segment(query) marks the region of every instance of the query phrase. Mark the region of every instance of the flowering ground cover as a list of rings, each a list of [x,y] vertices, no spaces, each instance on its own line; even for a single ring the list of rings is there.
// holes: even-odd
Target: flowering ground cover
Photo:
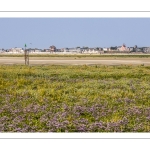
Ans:
[[[0,132],[150,132],[150,66],[133,66],[129,65],[113,66],[98,66],[100,65],[88,66],[84,65],[80,66],[56,66],[54,65],[48,66],[0,65]]]

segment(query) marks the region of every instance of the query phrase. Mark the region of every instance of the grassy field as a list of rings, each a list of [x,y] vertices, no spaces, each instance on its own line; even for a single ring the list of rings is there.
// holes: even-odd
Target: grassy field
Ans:
[[[53,65],[42,66],[0,65],[0,132],[150,132],[150,67],[142,66],[123,65],[119,66],[98,66],[100,65],[88,66],[84,65],[78,66],[57,66]]]

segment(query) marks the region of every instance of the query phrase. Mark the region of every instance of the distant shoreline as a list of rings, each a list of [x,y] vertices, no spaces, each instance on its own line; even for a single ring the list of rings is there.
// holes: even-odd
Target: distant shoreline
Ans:
[[[64,53],[62,54],[57,54],[45,53],[47,54],[43,53],[29,53],[29,57],[75,57],[79,58],[90,57],[96,57],[100,58],[105,57],[103,58],[109,57],[110,59],[110,57],[129,58],[149,58],[150,56],[150,54],[138,53],[124,53],[126,54],[119,53],[107,54],[109,53],[105,54],[80,54],[81,53],[73,54]],[[24,57],[24,53],[0,53],[0,57]]]

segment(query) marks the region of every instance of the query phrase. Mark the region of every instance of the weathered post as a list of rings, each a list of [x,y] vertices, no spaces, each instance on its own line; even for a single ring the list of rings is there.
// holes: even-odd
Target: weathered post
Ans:
[[[29,65],[29,50],[26,50],[27,45],[25,44],[24,48],[25,47],[24,55],[25,61],[25,65]]]

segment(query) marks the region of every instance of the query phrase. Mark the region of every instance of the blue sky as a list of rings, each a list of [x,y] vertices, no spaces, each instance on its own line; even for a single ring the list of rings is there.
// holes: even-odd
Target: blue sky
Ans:
[[[25,42],[28,48],[49,48],[49,46],[54,45],[58,48],[70,47],[75,47],[79,46],[81,47],[85,46],[92,47],[102,47],[119,46],[124,43],[128,46],[132,46],[136,45],[141,46],[150,46],[150,18],[0,18],[0,48],[24,47]]]

